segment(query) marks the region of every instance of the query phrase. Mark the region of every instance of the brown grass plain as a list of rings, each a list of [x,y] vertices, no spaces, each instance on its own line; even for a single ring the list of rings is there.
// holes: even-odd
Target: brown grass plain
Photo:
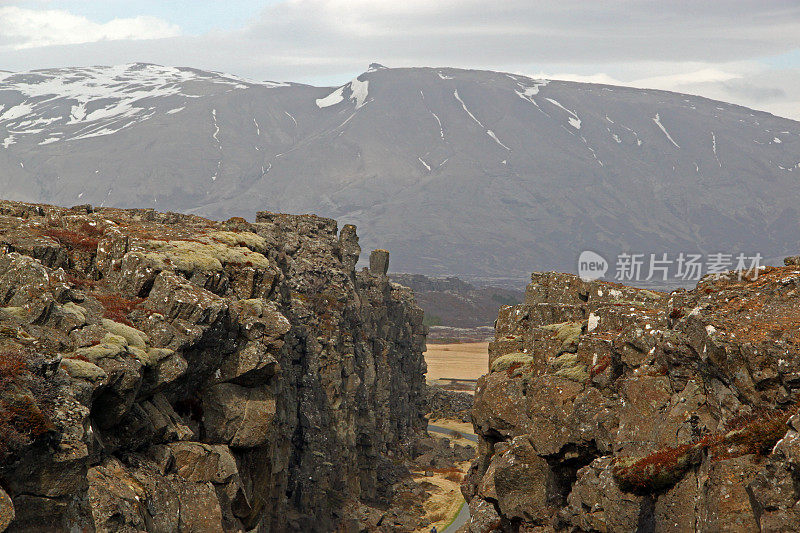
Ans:
[[[488,342],[473,342],[469,343],[439,344],[428,344],[428,348],[424,355],[428,368],[426,377],[429,382],[435,381],[445,378],[470,379],[476,379],[488,372]]]

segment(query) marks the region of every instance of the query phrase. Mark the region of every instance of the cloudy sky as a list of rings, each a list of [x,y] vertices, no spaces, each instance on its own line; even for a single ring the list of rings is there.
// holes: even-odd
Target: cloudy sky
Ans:
[[[800,120],[800,3],[796,0],[500,0],[492,3],[481,0],[248,0],[236,1],[164,0],[0,0],[0,70],[17,71],[57,66],[115,64],[139,61],[217,70],[261,80],[296,81],[321,85],[340,85],[376,61],[387,66],[447,66],[510,71],[528,75],[675,90],[742,104]]]

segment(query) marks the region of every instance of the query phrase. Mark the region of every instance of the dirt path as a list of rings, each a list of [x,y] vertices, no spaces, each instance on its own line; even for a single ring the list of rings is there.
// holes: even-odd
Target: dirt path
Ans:
[[[465,501],[452,523],[440,532],[443,533],[455,533],[460,528],[464,525],[468,523],[470,519],[469,508],[468,504]]]
[[[429,432],[435,432],[444,434],[451,438],[453,431],[458,431],[462,438],[473,442],[477,442],[477,437],[474,433],[465,431],[461,429],[456,429],[452,427],[444,427],[439,425],[433,424],[429,424],[427,428]]]
[[[473,443],[477,442],[477,436],[473,433],[465,429],[466,424],[450,421],[442,421],[442,425],[428,424],[428,431],[447,435],[450,439],[454,430],[458,431],[463,439]],[[440,533],[454,533],[470,520],[469,507],[462,497],[462,503],[452,521],[447,526],[440,530]]]

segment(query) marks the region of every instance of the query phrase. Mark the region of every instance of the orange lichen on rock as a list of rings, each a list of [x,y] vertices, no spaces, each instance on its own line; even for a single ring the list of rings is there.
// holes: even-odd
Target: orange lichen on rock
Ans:
[[[128,316],[133,310],[142,304],[145,300],[144,298],[127,298],[123,297],[118,294],[110,293],[101,294],[93,293],[93,295],[102,305],[104,309],[103,317],[132,327],[132,324],[128,318]]]
[[[734,424],[734,429],[706,436],[691,443],[663,449],[639,459],[631,458],[616,458],[613,468],[614,476],[623,488],[633,491],[658,491],[666,489],[681,479],[686,471],[700,462],[702,452],[707,452],[713,460],[729,459],[751,454],[766,456],[787,432],[787,422],[800,408],[796,406],[787,410],[779,410],[760,416],[748,417],[749,421],[745,423]]]
[[[4,348],[0,350],[0,459],[4,459],[7,455],[14,453],[46,433],[53,430],[54,426],[40,401],[30,392],[29,387],[43,386],[41,378],[30,373],[26,361],[27,356],[22,349]]]
[[[71,248],[81,250],[87,252],[95,252],[99,243],[99,238],[95,235],[89,235],[62,228],[52,228],[42,232],[43,235],[56,239],[60,243]]]

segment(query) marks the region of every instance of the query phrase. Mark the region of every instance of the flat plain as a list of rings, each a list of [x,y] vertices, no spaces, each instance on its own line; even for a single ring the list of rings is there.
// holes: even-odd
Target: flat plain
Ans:
[[[465,379],[476,379],[488,372],[488,342],[474,342],[470,343],[436,344],[428,344],[425,359],[428,367],[426,378],[430,382],[448,378]]]

